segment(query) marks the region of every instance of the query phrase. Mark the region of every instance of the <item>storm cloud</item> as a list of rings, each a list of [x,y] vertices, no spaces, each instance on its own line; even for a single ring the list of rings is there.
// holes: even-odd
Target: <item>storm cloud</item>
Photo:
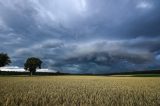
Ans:
[[[103,73],[123,71],[129,71],[151,69],[155,69],[160,68],[159,62],[160,62],[160,24],[160,16],[159,12],[160,8],[160,0],[119,0],[115,1],[111,0],[72,0],[23,0],[0,0],[0,52],[7,52],[11,57],[13,61],[12,65],[23,66],[25,59],[31,56],[35,56],[41,58],[44,62],[43,66],[49,68],[55,69],[62,72],[79,73]]]

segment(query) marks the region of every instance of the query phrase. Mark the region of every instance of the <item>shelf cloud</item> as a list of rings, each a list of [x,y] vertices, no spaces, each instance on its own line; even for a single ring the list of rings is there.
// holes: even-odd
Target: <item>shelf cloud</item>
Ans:
[[[160,59],[160,30],[159,32],[160,24],[160,16],[159,12],[160,8],[160,0],[119,0],[115,1],[111,0],[72,0],[17,0],[0,0],[0,52],[7,52],[11,57],[13,61],[12,65],[19,66],[23,66],[24,61],[31,56],[35,56],[41,58],[44,62],[44,67],[54,69],[62,72],[79,73],[103,73],[125,71],[156,69],[160,67],[159,63]]]

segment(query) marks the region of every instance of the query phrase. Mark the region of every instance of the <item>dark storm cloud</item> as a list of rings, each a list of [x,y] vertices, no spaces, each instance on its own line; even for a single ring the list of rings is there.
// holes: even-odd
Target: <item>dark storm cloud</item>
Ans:
[[[143,36],[153,37],[154,36],[158,36],[160,35],[159,31],[160,21],[160,16],[159,12],[160,6],[159,8],[160,2],[157,0],[152,0],[154,1],[148,0],[133,0],[135,1],[127,0],[121,0],[115,1],[109,0],[105,1],[100,1],[96,0],[98,1],[91,3],[96,6],[98,3],[100,7],[94,7],[91,9],[95,10],[95,9],[99,12],[95,12],[95,16],[98,18],[91,23],[93,23],[96,25],[97,25],[95,32],[96,33],[101,34],[105,36],[110,35],[108,36],[123,38],[121,37],[129,38]],[[97,22],[97,23],[94,22],[98,21]],[[98,29],[98,33],[97,31]]]
[[[44,66],[67,72],[84,73],[103,73],[112,71],[131,70],[136,70],[147,69],[150,67],[160,67],[156,64],[159,62],[160,48],[160,30],[159,32],[160,24],[160,16],[159,12],[160,8],[160,0],[119,0],[115,1],[111,0],[72,0],[33,0],[18,0],[14,1],[10,0],[0,0],[0,51],[8,53],[12,58],[14,62],[13,65],[23,66],[25,59],[30,56],[36,56],[44,60]]]
[[[147,65],[155,61],[154,55],[152,51],[149,50],[155,47],[149,42],[156,41],[153,43],[157,43],[157,45],[159,44],[159,40],[152,39],[144,41],[140,38],[138,39],[125,40],[111,41],[104,41],[106,40],[99,41],[95,40],[97,41],[88,42],[87,44],[82,44],[74,45],[74,47],[70,53],[67,54],[69,55],[65,55],[65,58],[53,65],[60,67],[62,67],[62,69],[65,67],[69,68],[68,70],[73,67],[75,67],[73,69],[79,70],[79,72],[85,72],[85,71],[91,74],[94,69],[94,73],[103,73],[111,71],[115,71],[119,69],[123,70],[132,70],[130,69],[138,70],[146,68],[146,65],[144,64],[148,64]],[[86,71],[88,70],[93,70],[91,71]],[[105,66],[106,68],[106,69],[104,68]],[[101,69],[99,68],[102,67]],[[68,69],[64,70],[65,71]]]

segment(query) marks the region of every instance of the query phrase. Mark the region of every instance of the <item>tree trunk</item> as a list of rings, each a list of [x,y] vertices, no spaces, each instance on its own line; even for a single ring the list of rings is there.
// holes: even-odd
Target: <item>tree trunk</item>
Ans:
[[[30,75],[31,77],[33,74],[31,70]]]
[[[36,68],[31,68],[29,69],[30,73],[30,77],[31,76],[35,74]]]

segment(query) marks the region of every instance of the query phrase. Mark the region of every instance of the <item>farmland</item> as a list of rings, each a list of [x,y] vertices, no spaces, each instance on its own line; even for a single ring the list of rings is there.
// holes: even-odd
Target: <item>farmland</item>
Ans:
[[[77,105],[88,106],[160,106],[160,77],[132,77],[128,76],[124,77],[120,76],[68,76],[35,76],[31,77],[25,76],[0,76],[0,106],[18,106],[16,105],[23,106],[73,106]]]

